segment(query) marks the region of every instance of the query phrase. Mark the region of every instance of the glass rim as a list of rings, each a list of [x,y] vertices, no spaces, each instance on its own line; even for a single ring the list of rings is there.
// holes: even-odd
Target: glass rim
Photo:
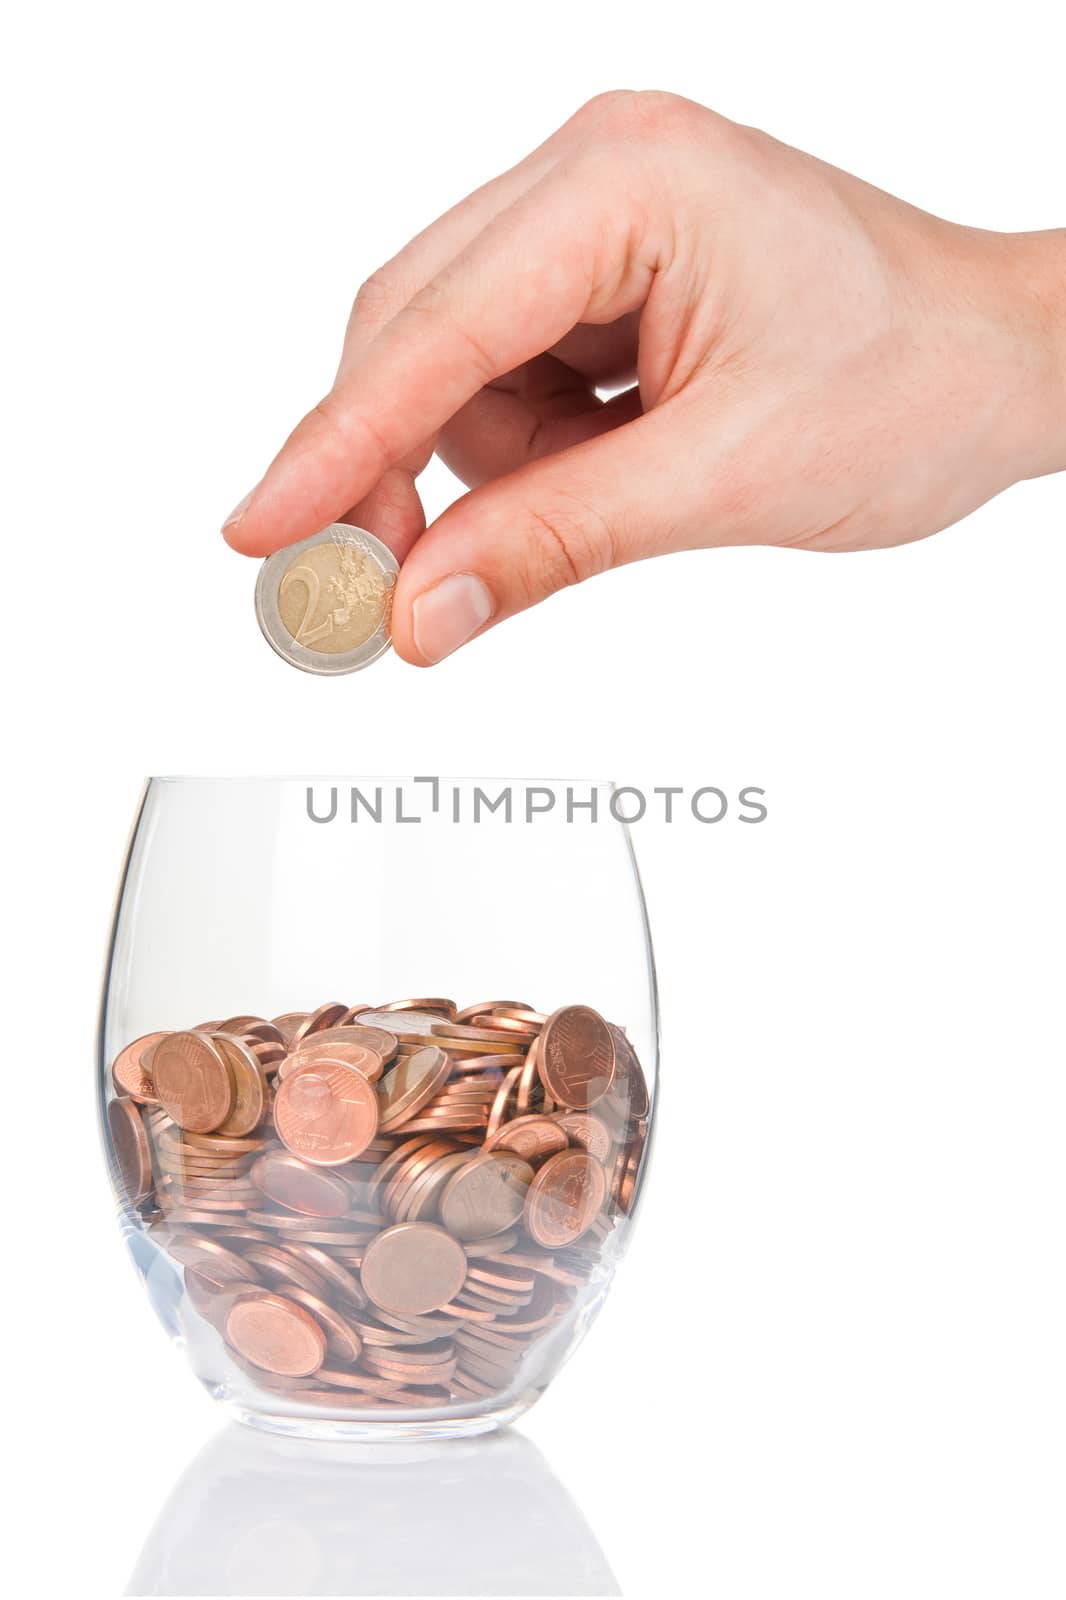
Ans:
[[[245,774],[229,773],[180,774],[170,773],[148,774],[143,781],[147,784],[216,785],[304,783],[310,782],[387,783],[399,784],[426,781],[425,776],[409,773],[335,771],[330,772],[258,773]],[[561,786],[580,785],[597,789],[618,789],[617,779],[574,775],[509,774],[505,773],[451,774],[442,772],[432,775],[436,782],[457,785],[496,783]]]

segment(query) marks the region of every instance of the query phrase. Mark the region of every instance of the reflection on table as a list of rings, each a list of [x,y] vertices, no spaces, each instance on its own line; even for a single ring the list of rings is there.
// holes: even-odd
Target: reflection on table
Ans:
[[[617,1595],[620,1590],[582,1513],[529,1438],[510,1430],[467,1441],[366,1446],[282,1439],[233,1422],[207,1444],[177,1482],[148,1536],[126,1591],[131,1595]]]

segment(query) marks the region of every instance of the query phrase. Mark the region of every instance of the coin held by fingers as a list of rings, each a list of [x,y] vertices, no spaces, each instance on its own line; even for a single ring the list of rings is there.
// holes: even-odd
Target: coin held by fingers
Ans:
[[[262,562],[256,587],[255,606],[260,627],[275,652],[291,665],[316,675],[338,675],[357,671],[375,661],[391,647],[391,606],[400,567],[388,547],[366,530],[337,523],[292,546],[283,548]]]

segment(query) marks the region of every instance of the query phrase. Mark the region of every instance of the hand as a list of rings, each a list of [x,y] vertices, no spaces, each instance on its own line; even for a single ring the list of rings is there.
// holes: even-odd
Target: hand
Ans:
[[[828,552],[914,541],[950,524],[1016,480],[1066,468],[1066,231],[1006,236],[945,223],[769,137],[670,94],[612,93],[594,100],[516,167],[459,203],[370,278],[356,297],[334,388],[293,432],[260,483],[223,529],[236,549],[259,557],[341,519],[369,527],[402,561],[393,614],[393,645],[412,664],[431,664],[491,625],[609,566],[681,549],[730,544],[773,544]],[[414,480],[434,450],[472,488],[427,530]]]

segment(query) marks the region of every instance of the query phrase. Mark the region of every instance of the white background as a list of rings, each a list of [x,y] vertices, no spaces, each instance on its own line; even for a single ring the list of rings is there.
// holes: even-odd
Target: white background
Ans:
[[[166,1344],[121,1250],[96,1142],[91,1080],[96,989],[126,832],[145,772],[437,771],[610,776],[629,783],[762,784],[772,810],[766,826],[637,830],[662,978],[664,1091],[656,1170],[635,1247],[597,1329],[524,1426],[581,1508],[624,1592],[765,1596],[1056,1596],[1063,1588],[1064,1291],[1062,706],[1065,483],[1051,479],[1017,488],[932,542],[856,557],[727,550],[632,567],[557,598],[426,674],[394,660],[336,682],[288,671],[260,640],[251,608],[255,566],[225,549],[215,529],[331,375],[349,302],[360,280],[450,202],[522,154],[591,94],[607,87],[669,87],[771,131],[938,213],[995,229],[1064,223],[1062,53],[1047,0],[973,6],[583,4],[403,6],[187,3],[25,6],[7,16],[0,71],[4,148],[4,607],[8,670],[6,1102],[4,1439],[20,1505],[6,1550],[19,1593],[119,1593],[163,1499],[221,1418]],[[439,466],[425,480],[433,509],[455,490]]]

